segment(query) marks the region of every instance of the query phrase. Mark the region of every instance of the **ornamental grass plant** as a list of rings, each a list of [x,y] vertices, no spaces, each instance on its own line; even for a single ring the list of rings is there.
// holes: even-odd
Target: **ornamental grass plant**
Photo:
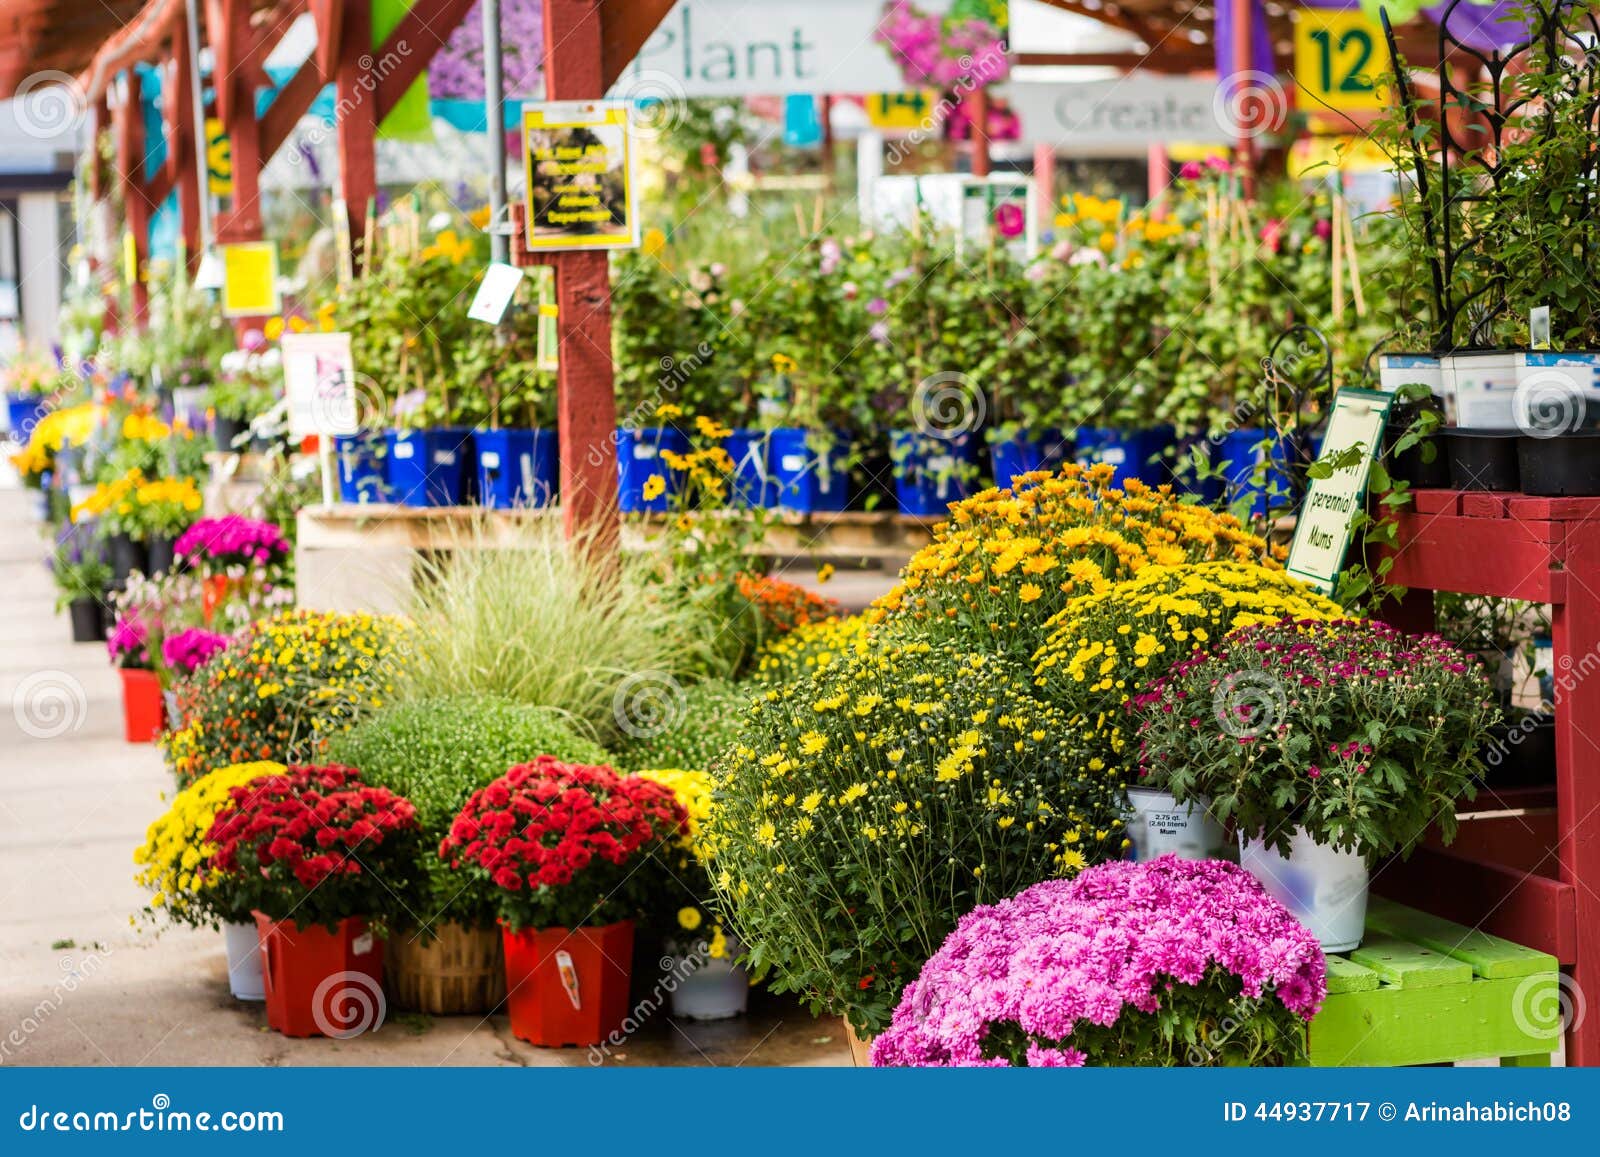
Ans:
[[[1183,502],[1167,487],[1151,488],[1132,478],[1120,490],[1109,485],[1115,468],[1101,464],[1086,468],[1075,465],[1018,476],[1011,488],[991,488],[951,505],[949,519],[936,528],[932,542],[910,558],[898,586],[874,605],[874,614],[940,638],[959,638],[1024,660],[1048,637],[1051,620],[1075,598],[1103,592],[1152,565],[1169,566],[1215,560],[1277,568],[1265,541],[1245,530],[1234,516]]]
[[[1123,793],[1115,777],[1091,772],[1063,712],[1034,698],[1025,668],[993,654],[952,652],[923,643],[881,647],[826,668],[809,680],[763,693],[720,779],[708,830],[715,849],[715,881],[722,906],[749,947],[752,965],[775,975],[774,989],[798,993],[815,1010],[848,1017],[857,1030],[870,1035],[884,1028],[902,987],[971,907],[1011,895],[1024,886],[1124,854]]]
[[[409,612],[415,625],[413,650],[399,685],[403,698],[426,700],[477,694],[556,709],[604,741],[622,731],[630,695],[643,683],[669,694],[680,681],[730,674],[715,661],[720,624],[660,577],[655,561],[631,551],[615,557],[583,538],[565,540],[557,527],[531,527],[512,545],[490,544],[486,525],[464,531],[456,548],[424,560]]]
[[[578,763],[605,763],[607,756],[597,743],[577,733],[557,711],[492,698],[458,697],[391,704],[332,740],[328,758],[360,769],[363,781],[406,797],[415,805],[425,841],[418,855],[428,888],[415,915],[422,934],[429,935],[439,922],[455,922],[472,929],[493,928],[496,911],[495,888],[469,881],[439,860],[438,846],[470,795],[515,767],[543,755]]]
[[[1231,863],[1163,857],[1143,863],[1119,862],[1093,868],[1068,881],[1044,881],[1007,900],[969,912],[903,993],[890,1027],[873,1045],[873,1064],[925,1066],[1256,1066],[1304,1063],[1306,1022],[1316,1013],[1326,993],[1326,963],[1316,938],[1246,872]]]
[[[1184,663],[1129,704],[1138,728],[1142,780],[1171,792],[1180,802],[1208,798],[1211,814],[1286,854],[1296,828],[1304,828],[1316,843],[1359,852],[1370,861],[1397,852],[1405,855],[1435,826],[1446,841],[1454,838],[1457,800],[1473,797],[1475,781],[1486,771],[1480,754],[1500,713],[1481,662],[1438,636],[1410,636],[1374,621],[1292,621],[1244,626]]]

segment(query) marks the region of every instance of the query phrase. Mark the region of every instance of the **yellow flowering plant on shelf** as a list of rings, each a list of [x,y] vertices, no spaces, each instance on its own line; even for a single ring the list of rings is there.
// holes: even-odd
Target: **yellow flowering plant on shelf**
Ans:
[[[1076,465],[1019,476],[1011,488],[991,488],[950,506],[950,519],[935,529],[933,541],[915,554],[902,572],[901,582],[871,608],[873,617],[896,621],[934,637],[958,637],[968,646],[997,649],[1019,659],[1028,659],[1048,635],[1047,623],[1075,597],[1102,592],[1150,567],[1214,560],[1277,566],[1264,540],[1246,530],[1233,515],[1182,501],[1166,487],[1152,488],[1132,479],[1120,490],[1109,485],[1114,467],[1102,464],[1084,468]]]
[[[1134,578],[1073,598],[1051,622],[1051,634],[1034,657],[1036,693],[1064,711],[1076,733],[1083,737],[1090,760],[1124,773],[1137,758],[1129,743],[1135,730],[1124,707],[1130,699],[1198,650],[1215,643],[1236,628],[1286,619],[1327,621],[1348,618],[1348,612],[1282,571],[1251,563],[1213,561],[1173,566],[1148,565]]]
[[[1124,853],[1123,787],[1113,776],[1089,771],[1063,712],[1034,698],[1025,668],[996,654],[954,652],[922,642],[880,646],[829,665],[807,680],[765,692],[752,706],[752,718],[720,777],[708,829],[716,851],[712,874],[722,909],[735,922],[755,970],[774,974],[774,990],[798,993],[815,1011],[847,1016],[859,1032],[876,1033],[887,1024],[900,992],[965,913],[1036,883]]]
[[[710,772],[691,769],[647,769],[634,773],[670,789],[687,813],[687,821],[667,852],[665,896],[660,905],[671,917],[666,936],[701,946],[710,959],[723,959],[737,954],[723,925],[711,906],[713,891],[709,874],[712,868],[714,844],[707,826],[712,814],[716,779]]]
[[[254,762],[220,767],[204,774],[174,796],[168,810],[149,826],[144,843],[134,853],[134,862],[139,868],[134,881],[152,894],[143,915],[152,921],[164,917],[172,922],[197,927],[250,920],[248,905],[235,901],[225,875],[206,871],[207,861],[216,848],[205,840],[219,811],[229,804],[232,789],[284,770],[282,763]]]

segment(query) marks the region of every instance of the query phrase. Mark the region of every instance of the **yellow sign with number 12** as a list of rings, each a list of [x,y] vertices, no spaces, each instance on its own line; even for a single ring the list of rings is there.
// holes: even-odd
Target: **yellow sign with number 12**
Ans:
[[[1296,107],[1303,111],[1327,110],[1358,111],[1383,109],[1388,103],[1387,50],[1381,26],[1357,10],[1301,10],[1295,13],[1295,59]]]

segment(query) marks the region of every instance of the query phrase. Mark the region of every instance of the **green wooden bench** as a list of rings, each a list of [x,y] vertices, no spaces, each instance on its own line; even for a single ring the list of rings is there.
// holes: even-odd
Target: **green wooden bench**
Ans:
[[[1322,1009],[1309,1026],[1310,1064],[1317,1066],[1397,1066],[1431,1064],[1498,1057],[1507,1066],[1548,1066],[1560,1040],[1558,963],[1553,957],[1374,896],[1368,908],[1365,939],[1359,949],[1328,957],[1328,995]]]

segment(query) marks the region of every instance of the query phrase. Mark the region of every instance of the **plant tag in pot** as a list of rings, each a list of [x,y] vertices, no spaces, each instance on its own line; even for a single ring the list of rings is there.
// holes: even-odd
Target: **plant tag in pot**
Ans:
[[[361,956],[370,953],[374,946],[374,936],[369,932],[359,936],[352,941],[352,951],[354,955]]]
[[[488,267],[468,311],[470,319],[494,325],[500,322],[523,277],[523,271],[515,266],[500,262],[493,262]]]
[[[479,456],[479,463],[483,468],[494,470],[500,468],[500,459],[498,453],[492,452],[481,452]]]
[[[581,1002],[578,975],[571,954],[565,950],[558,950],[554,957],[563,988],[575,1010],[581,1008]]]

